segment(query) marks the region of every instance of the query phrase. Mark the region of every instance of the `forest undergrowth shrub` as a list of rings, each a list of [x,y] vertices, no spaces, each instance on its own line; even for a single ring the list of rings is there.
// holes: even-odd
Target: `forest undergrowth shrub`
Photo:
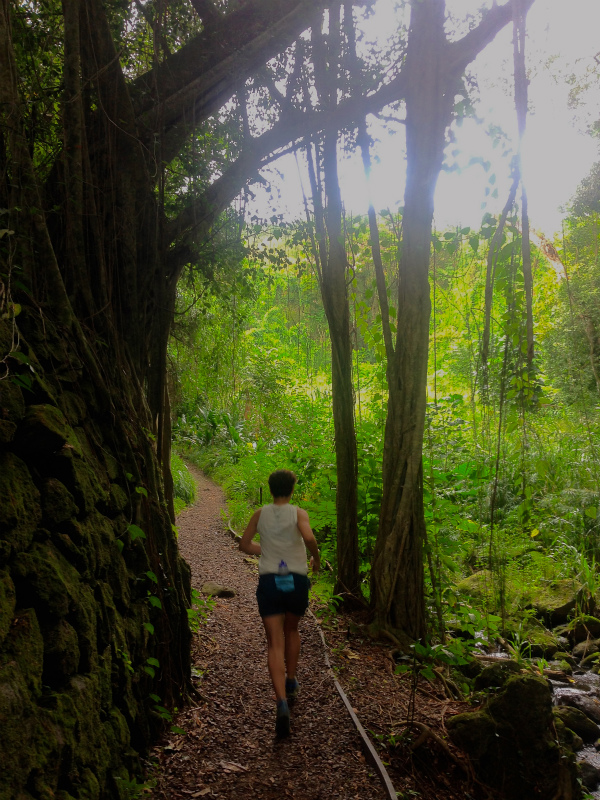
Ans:
[[[176,515],[185,507],[193,504],[196,498],[196,484],[187,467],[181,458],[176,453],[172,453],[170,463],[173,480],[173,486],[175,510]]]

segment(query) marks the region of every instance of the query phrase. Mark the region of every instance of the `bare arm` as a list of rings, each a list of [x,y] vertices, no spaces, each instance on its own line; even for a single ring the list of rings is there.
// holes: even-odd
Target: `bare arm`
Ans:
[[[320,558],[317,541],[310,526],[308,514],[304,509],[297,508],[297,526],[307,547],[311,554],[311,567],[314,572],[318,572],[320,568]]]
[[[257,527],[261,512],[260,508],[252,516],[243,534],[239,544],[239,550],[252,555],[261,555],[261,549],[260,544],[252,541],[253,538],[257,531]]]

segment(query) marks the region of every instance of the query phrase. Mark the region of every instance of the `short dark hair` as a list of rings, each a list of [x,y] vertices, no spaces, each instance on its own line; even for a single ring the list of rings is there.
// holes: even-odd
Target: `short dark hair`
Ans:
[[[288,497],[292,494],[296,481],[296,476],[292,471],[285,469],[277,470],[270,474],[268,480],[269,488],[273,498]]]

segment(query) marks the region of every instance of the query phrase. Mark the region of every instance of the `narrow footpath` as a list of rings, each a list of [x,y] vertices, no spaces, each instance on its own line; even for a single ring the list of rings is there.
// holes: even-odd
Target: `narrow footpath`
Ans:
[[[298,674],[302,692],[292,711],[292,735],[280,743],[274,738],[275,698],[267,671],[265,638],[255,599],[257,579],[256,561],[241,554],[227,531],[220,512],[226,507],[221,489],[196,470],[191,470],[198,487],[197,503],[178,517],[180,550],[192,569],[192,586],[199,590],[209,579],[235,590],[235,597],[218,600],[194,642],[192,667],[199,696],[173,720],[187,735],[168,734],[151,755],[160,764],[152,800],[186,800],[193,797],[214,800],[294,798],[298,800],[379,800],[386,796],[376,775],[363,756],[360,739],[325,666],[323,648],[315,621],[307,616],[301,624],[302,649]]]

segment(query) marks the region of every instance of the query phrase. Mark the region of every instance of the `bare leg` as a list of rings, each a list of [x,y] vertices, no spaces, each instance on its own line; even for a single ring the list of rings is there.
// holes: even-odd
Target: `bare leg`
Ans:
[[[286,614],[263,617],[263,623],[266,631],[268,652],[268,667],[271,678],[278,701],[286,698],[285,685],[285,673],[284,650],[285,645],[284,630],[284,622]]]
[[[300,651],[300,637],[298,629],[298,625],[301,617],[286,611],[283,629],[285,638],[285,664],[288,678],[292,679],[296,677],[296,672]]]

